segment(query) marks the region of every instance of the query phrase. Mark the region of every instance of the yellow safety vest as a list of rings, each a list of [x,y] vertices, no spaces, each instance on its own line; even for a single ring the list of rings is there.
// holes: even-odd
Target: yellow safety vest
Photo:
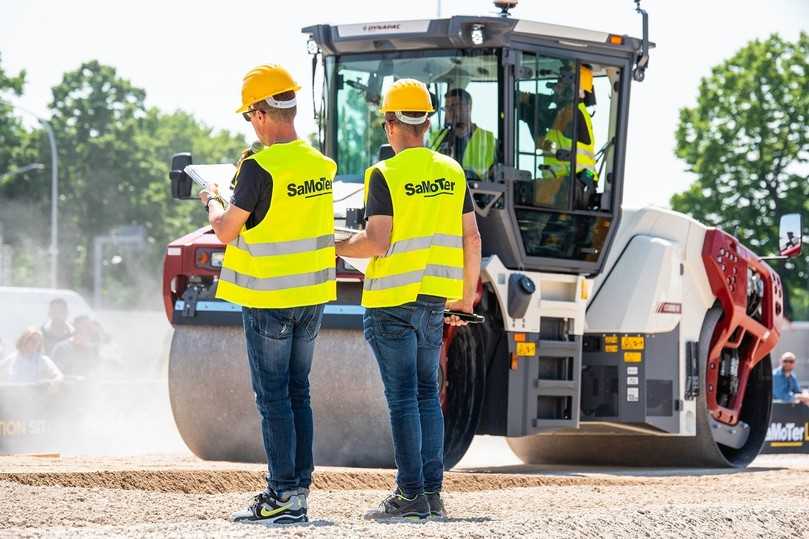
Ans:
[[[243,227],[238,238],[227,245],[215,297],[244,306],[256,308],[287,308],[321,304],[336,299],[336,285],[332,183],[336,170],[336,164],[301,139],[286,143],[274,144],[249,157],[272,176],[272,196],[269,211],[261,222],[249,230]]]
[[[362,306],[371,308],[397,306],[414,301],[419,294],[438,296],[453,300],[463,298],[463,270],[462,211],[466,189],[464,172],[455,160],[424,147],[406,149],[391,158],[379,162],[365,171],[366,201],[372,170],[377,169],[384,177],[391,194],[393,217],[390,247],[385,255],[372,258],[366,270],[362,299]]]
[[[471,170],[477,174],[480,179],[487,179],[489,169],[493,166],[495,159],[496,140],[493,133],[476,126],[465,148],[462,161],[462,165],[465,170]],[[445,128],[431,135],[429,147],[436,152],[450,131],[450,128]]]
[[[585,144],[578,141],[576,147],[576,174],[588,168],[595,177],[594,182],[598,182],[595,157],[595,142],[591,119],[590,115],[584,103],[578,103],[578,109],[584,118],[591,144]],[[558,113],[553,126],[544,137],[544,141],[553,143],[557,149],[570,150],[573,146],[573,141],[564,134],[569,123],[576,120],[572,116],[570,107],[565,107]],[[565,178],[569,175],[569,160],[561,161],[551,157],[545,157],[544,164],[550,167],[549,173],[554,177]]]

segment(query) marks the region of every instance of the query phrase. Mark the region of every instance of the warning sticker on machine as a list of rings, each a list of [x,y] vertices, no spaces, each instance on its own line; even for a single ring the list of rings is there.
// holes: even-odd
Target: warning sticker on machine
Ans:
[[[618,345],[616,344],[606,344],[605,347],[605,352],[610,353],[614,353],[618,352]]]
[[[640,351],[644,350],[645,346],[645,340],[643,336],[623,336],[621,339],[621,348],[624,350]]]
[[[516,342],[516,354],[519,356],[528,356],[533,357],[536,353],[536,343],[532,342]]]
[[[613,344],[617,345],[618,343],[618,339],[617,335],[606,335],[608,336],[604,336],[604,345]]]
[[[642,356],[641,352],[624,352],[624,361],[631,363],[637,363],[642,361]]]

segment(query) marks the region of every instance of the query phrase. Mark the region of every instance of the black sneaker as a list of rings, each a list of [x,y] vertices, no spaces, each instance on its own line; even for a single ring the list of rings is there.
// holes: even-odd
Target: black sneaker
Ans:
[[[376,510],[369,511],[364,518],[368,520],[381,520],[396,519],[419,520],[425,519],[429,516],[430,510],[426,497],[422,494],[409,498],[403,495],[397,487],[396,491],[385,499]]]
[[[308,522],[307,511],[302,502],[301,497],[296,494],[289,496],[286,500],[282,500],[272,491],[264,491],[256,496],[248,508],[232,513],[231,518],[234,522],[259,522],[263,524],[286,524]]]
[[[429,508],[430,512],[430,516],[436,518],[446,518],[446,512],[445,507],[440,495],[440,492],[425,492],[425,497],[428,503]]]

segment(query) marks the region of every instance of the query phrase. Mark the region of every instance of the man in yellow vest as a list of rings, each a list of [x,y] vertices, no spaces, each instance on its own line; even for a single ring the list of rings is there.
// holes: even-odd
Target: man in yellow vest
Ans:
[[[490,168],[495,163],[496,141],[494,134],[474,124],[471,117],[472,97],[464,88],[452,88],[445,94],[445,126],[430,137],[429,148],[454,158],[460,163],[465,170],[474,172],[481,179],[487,179]]]
[[[396,82],[385,95],[380,111],[385,114],[385,132],[396,155],[370,167],[365,173],[367,229],[336,245],[338,255],[371,259],[366,270],[362,300],[365,309],[364,332],[378,363],[389,408],[397,468],[397,490],[366,517],[375,519],[402,518],[420,519],[446,514],[440,496],[443,478],[443,418],[439,403],[438,372],[443,323],[462,324],[458,317],[444,318],[444,307],[471,313],[480,271],[480,239],[471,198],[461,166],[449,157],[424,147],[424,138],[429,126],[428,113],[433,110],[426,85],[413,79],[403,79]]]
[[[576,191],[574,199],[578,209],[587,209],[598,184],[598,177],[595,157],[596,147],[591,117],[587,107],[595,104],[592,67],[582,64],[579,68],[579,92],[576,100],[572,97],[575,70],[567,69],[562,72],[550,95],[522,93],[518,96],[518,110],[520,119],[527,124],[536,142],[536,146],[544,152],[541,178],[537,183],[535,191],[535,204],[546,206],[567,205],[571,158],[560,158],[565,151],[570,152],[573,147],[573,129],[575,121],[577,137],[575,161],[576,165],[574,185]]]
[[[319,331],[325,303],[336,298],[332,184],[336,170],[336,164],[297,136],[294,125],[298,86],[287,71],[279,65],[262,65],[250,71],[243,80],[242,105],[238,110],[253,127],[264,148],[244,158],[239,166],[233,198],[228,206],[215,191],[200,195],[208,210],[210,222],[218,238],[227,245],[216,297],[241,305],[252,381],[268,464],[267,490],[258,495],[249,507],[232,515],[234,521],[261,521],[265,523],[290,523],[307,521],[307,499],[313,468],[313,422],[309,391],[309,375],[315,340]]]

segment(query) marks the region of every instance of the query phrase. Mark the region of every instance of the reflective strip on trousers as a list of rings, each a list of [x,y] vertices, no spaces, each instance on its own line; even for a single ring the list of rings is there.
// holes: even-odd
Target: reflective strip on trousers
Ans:
[[[391,244],[388,250],[384,256],[387,257],[395,254],[413,251],[428,248],[432,246],[438,246],[456,248],[463,248],[463,241],[461,236],[457,236],[446,234],[438,233],[431,236],[420,237],[397,241]]]
[[[277,242],[255,243],[249,243],[245,241],[241,235],[235,240],[229,243],[230,245],[249,252],[253,256],[270,256],[294,254],[313,251],[328,247],[334,246],[334,234],[328,234],[314,238]]]
[[[336,272],[335,268],[327,268],[316,272],[282,276],[267,278],[258,278],[238,273],[228,268],[222,268],[220,275],[220,280],[228,282],[247,289],[262,291],[273,291],[321,284],[336,279]]]
[[[369,279],[365,279],[363,288],[370,291],[388,289],[412,284],[421,282],[424,277],[428,276],[459,280],[463,280],[463,268],[433,264],[427,265],[424,270],[415,271],[383,277]]]

